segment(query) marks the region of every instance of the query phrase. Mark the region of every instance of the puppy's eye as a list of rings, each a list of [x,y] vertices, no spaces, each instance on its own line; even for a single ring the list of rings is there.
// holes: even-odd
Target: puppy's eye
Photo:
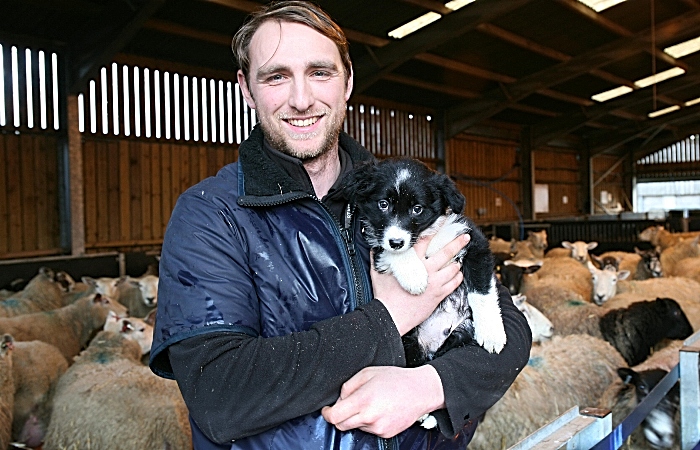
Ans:
[[[422,213],[423,209],[424,208],[420,205],[414,205],[412,209],[412,213],[415,215],[418,215]]]
[[[389,208],[389,202],[386,200],[383,199],[378,201],[378,206],[380,210],[385,211]]]

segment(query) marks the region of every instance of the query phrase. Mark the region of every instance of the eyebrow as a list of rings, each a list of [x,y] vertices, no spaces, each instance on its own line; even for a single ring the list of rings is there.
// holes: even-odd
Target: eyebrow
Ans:
[[[288,66],[279,64],[264,66],[259,68],[256,73],[257,79],[264,78],[272,74],[288,71],[289,70]],[[338,66],[334,62],[326,60],[317,60],[315,61],[311,61],[306,65],[307,70],[310,69],[325,69],[333,71],[338,71]]]

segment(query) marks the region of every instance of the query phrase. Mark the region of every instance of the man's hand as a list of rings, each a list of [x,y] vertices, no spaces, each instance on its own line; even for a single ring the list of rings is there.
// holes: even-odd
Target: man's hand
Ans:
[[[393,437],[409,427],[420,417],[444,406],[444,395],[441,381],[435,369],[428,364],[417,368],[403,368],[388,366],[376,366],[363,369],[344,384],[341,389],[340,397],[334,405],[322,409],[323,417],[341,431],[357,429],[386,438]]]
[[[427,260],[425,254],[430,238],[424,238],[418,241],[414,247],[420,259],[424,262],[428,275],[428,286],[425,292],[419,295],[412,295],[403,289],[392,274],[381,274],[372,268],[370,272],[374,296],[384,304],[391,316],[399,332],[402,336],[426,319],[443,299],[457,288],[463,279],[459,264],[451,261],[470,240],[470,236],[466,234],[456,238]]]

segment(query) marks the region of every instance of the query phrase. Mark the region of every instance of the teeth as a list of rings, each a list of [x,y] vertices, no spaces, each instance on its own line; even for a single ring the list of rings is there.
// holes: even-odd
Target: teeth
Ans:
[[[306,127],[311,125],[317,122],[318,121],[318,117],[313,117],[315,118],[303,119],[304,120],[296,119],[288,119],[288,121],[291,125],[299,127]]]

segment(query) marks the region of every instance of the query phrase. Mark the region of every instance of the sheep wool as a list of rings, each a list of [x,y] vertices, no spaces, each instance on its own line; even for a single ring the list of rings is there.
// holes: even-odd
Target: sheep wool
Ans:
[[[175,381],[158,377],[140,363],[141,350],[137,342],[126,338],[115,332],[101,331],[58,382],[51,417],[43,449],[52,450],[71,448],[89,448],[95,450],[109,450],[117,448],[146,450],[179,449],[192,449],[192,443],[187,410]]]
[[[68,369],[69,363],[57,347],[41,341],[31,341],[29,342],[15,342],[15,348],[13,356],[13,374],[15,382],[14,416],[12,427],[12,438],[14,442],[20,442],[32,448],[40,446],[49,420],[49,411],[48,406],[56,384],[61,375]]]
[[[39,340],[56,346],[67,360],[71,360],[75,356],[86,346],[94,334],[104,326],[109,310],[113,311],[120,315],[126,315],[126,308],[118,303],[98,294],[93,294],[84,297],[72,304],[49,312],[42,312],[7,318],[0,318],[0,333],[10,333],[19,341],[26,341]]]
[[[619,353],[608,343],[601,339],[586,335],[570,335],[568,336],[555,336],[552,340],[533,347],[530,361],[503,396],[486,414],[469,446],[471,450],[475,449],[491,450],[511,446],[576,405],[582,407],[595,406],[606,387],[618,377],[616,371],[617,367],[626,367],[626,363]]]
[[[41,268],[38,274],[32,278],[25,288],[21,291],[11,295],[0,303],[0,317],[14,317],[23,314],[28,314],[43,311],[47,311],[59,308],[66,305],[64,302],[64,295],[66,291],[63,285],[55,280],[55,275],[52,270],[45,268]]]
[[[13,361],[13,336],[5,334],[0,342],[0,448],[7,449],[10,443],[13,414],[14,392],[14,379],[12,371]]]

